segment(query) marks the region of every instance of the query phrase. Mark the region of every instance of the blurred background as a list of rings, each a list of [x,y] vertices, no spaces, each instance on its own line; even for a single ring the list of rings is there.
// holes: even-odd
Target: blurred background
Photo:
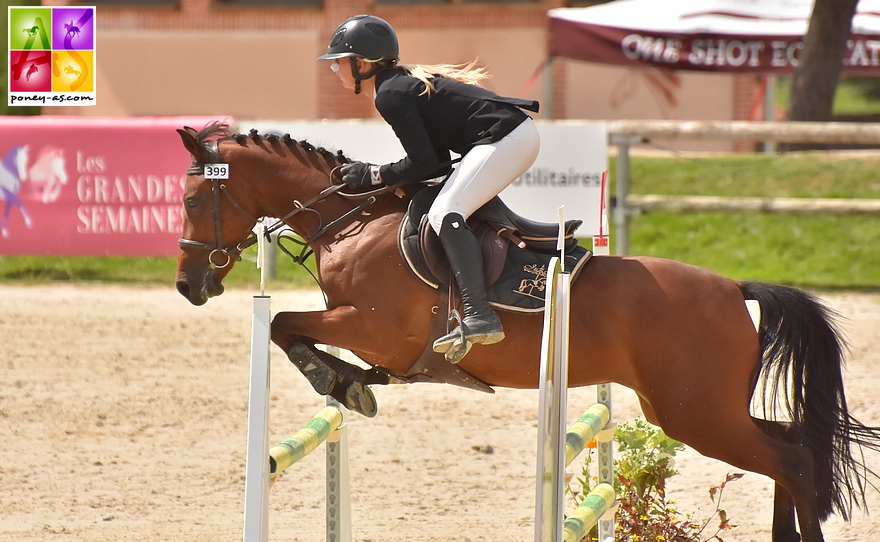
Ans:
[[[335,27],[349,16],[367,12],[388,20],[399,33],[402,63],[464,63],[476,59],[493,75],[485,85],[500,94],[539,99],[545,108],[536,118],[577,119],[761,120],[785,118],[791,91],[791,69],[778,73],[774,111],[765,112],[762,97],[765,74],[721,71],[662,70],[648,65],[616,65],[555,57],[550,72],[545,69],[552,29],[548,24],[549,9],[593,6],[606,3],[571,0],[101,0],[97,2],[49,0],[43,5],[96,5],[98,103],[91,107],[44,107],[43,115],[118,116],[228,115],[237,119],[311,119],[378,118],[369,100],[353,100],[323,63],[314,62],[324,51]],[[833,115],[871,119],[880,113],[880,87],[874,78],[843,77],[839,86]],[[687,145],[694,150],[731,150],[733,143],[704,141]],[[34,114],[39,109],[4,106],[3,114]],[[678,3],[657,1],[653,5],[660,14]],[[9,0],[8,5],[40,5],[28,0]]]
[[[111,0],[89,1],[47,0],[43,6],[96,5],[96,105],[88,107],[2,107],[3,119],[26,115],[88,119],[133,119],[180,116],[234,120],[238,127],[253,121],[315,121],[325,119],[380,119],[369,98],[351,96],[324,63],[316,62],[338,24],[355,13],[370,13],[387,19],[398,32],[403,63],[464,63],[477,59],[492,75],[485,86],[500,94],[536,99],[542,102],[541,121],[694,121],[712,123],[802,120],[856,122],[869,129],[880,116],[879,43],[870,36],[842,36],[845,65],[797,79],[794,67],[745,69],[743,51],[728,39],[728,65],[697,69],[669,69],[650,59],[666,56],[676,36],[667,36],[665,53],[659,39],[629,51],[640,58],[626,65],[581,60],[592,49],[588,45],[572,56],[565,51],[573,42],[549,13],[626,5],[635,24],[666,17],[680,2],[655,0],[646,14],[631,0],[596,2],[553,0]],[[879,230],[876,212],[804,216],[800,214],[673,212],[641,208],[629,211],[626,253],[655,255],[688,261],[733,276],[820,287],[880,288]],[[625,148],[609,143],[610,205],[616,204],[621,150],[632,154],[625,171],[628,194],[865,199],[880,199],[874,150],[880,141],[812,145],[810,152],[784,153],[755,139],[657,136],[637,138]],[[12,255],[0,239],[0,280],[114,280],[94,260]],[[792,99],[821,100],[820,88],[809,81],[825,81],[833,93],[819,113],[792,114]],[[813,6],[811,1],[762,0],[771,15],[776,4]],[[798,38],[779,50],[806,60]],[[685,4],[706,7],[700,17],[718,16],[710,10],[724,1]],[[139,259],[118,266],[126,272],[147,264]],[[170,273],[170,256],[155,260]],[[26,0],[10,0],[9,5],[40,5]],[[846,23],[870,16],[849,13]],[[861,0],[859,10],[870,12],[869,0]],[[0,135],[8,135],[15,129],[0,125]],[[4,90],[8,71],[6,64],[2,73]]]

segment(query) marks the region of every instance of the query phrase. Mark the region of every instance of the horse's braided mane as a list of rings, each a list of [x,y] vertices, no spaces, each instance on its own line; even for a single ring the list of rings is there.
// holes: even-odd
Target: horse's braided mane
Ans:
[[[329,162],[335,162],[341,164],[349,163],[351,160],[340,150],[335,153],[323,147],[315,147],[305,140],[297,141],[288,134],[281,136],[274,134],[260,135],[257,130],[253,129],[247,134],[235,133],[230,133],[228,124],[215,121],[198,132],[196,136],[198,143],[203,146],[210,140],[224,141],[233,140],[241,146],[247,146],[249,140],[259,145],[264,139],[273,145],[281,143],[292,151],[298,148],[310,153],[316,153]]]

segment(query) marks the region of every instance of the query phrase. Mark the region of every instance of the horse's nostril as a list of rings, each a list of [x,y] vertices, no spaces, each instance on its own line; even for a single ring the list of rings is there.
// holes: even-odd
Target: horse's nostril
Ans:
[[[189,298],[190,291],[190,287],[186,281],[177,281],[176,286],[178,292],[185,297]]]

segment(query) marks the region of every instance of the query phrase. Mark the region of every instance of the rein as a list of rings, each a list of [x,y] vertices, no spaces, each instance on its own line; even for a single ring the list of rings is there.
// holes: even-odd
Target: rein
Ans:
[[[303,246],[299,255],[295,256],[282,245],[279,236],[278,247],[296,263],[303,266],[308,258],[313,252],[311,245],[313,241],[335,227],[347,221],[352,217],[360,213],[375,202],[379,193],[386,191],[381,189],[372,192],[353,196],[367,196],[365,200],[356,206],[317,230],[304,241],[291,240]],[[332,185],[304,204],[294,201],[294,205],[302,205],[287,215],[279,219],[271,226],[264,230],[264,235],[268,239],[271,233],[286,226],[284,220],[303,210],[315,212],[318,216],[321,223],[323,222],[322,216],[308,206],[323,199],[330,194],[338,192],[341,196],[350,197],[354,195],[340,192],[338,191],[346,185]]]
[[[264,229],[262,235],[270,240],[270,234],[286,226],[284,221],[303,211],[315,212],[319,219],[319,228],[302,243],[303,247],[298,257],[294,255],[279,243],[279,247],[298,264],[303,265],[312,253],[311,245],[315,239],[358,214],[375,202],[380,194],[389,191],[386,187],[362,194],[346,194],[338,191],[346,184],[332,184],[333,175],[340,166],[330,171],[331,186],[324,189],[314,197],[303,203],[294,199],[294,209]],[[242,207],[229,192],[225,184],[219,179],[212,179],[214,244],[183,238],[178,239],[178,247],[209,250],[208,261],[211,269],[223,269],[233,261],[241,261],[241,252],[257,243],[258,236],[252,231],[244,241],[234,246],[223,246],[220,207],[220,193],[223,192],[235,208],[242,214],[255,222],[260,222]],[[367,197],[361,203],[325,225],[320,214],[310,206],[337,192],[344,197]],[[195,164],[186,171],[188,175],[204,174],[204,164]],[[215,257],[218,253],[225,256],[225,261],[215,263]],[[211,151],[219,156],[216,146]]]

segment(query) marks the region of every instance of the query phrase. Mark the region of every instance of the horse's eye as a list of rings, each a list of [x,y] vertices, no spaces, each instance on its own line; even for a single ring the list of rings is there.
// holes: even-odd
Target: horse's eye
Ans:
[[[185,199],[186,206],[190,208],[194,208],[198,206],[198,199],[194,197],[189,197]]]

